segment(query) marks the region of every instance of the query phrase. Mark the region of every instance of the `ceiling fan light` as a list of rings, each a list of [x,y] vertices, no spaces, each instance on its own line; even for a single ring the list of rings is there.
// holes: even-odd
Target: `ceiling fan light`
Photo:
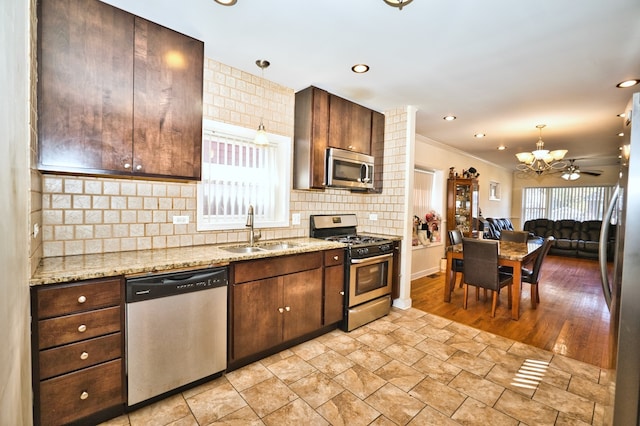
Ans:
[[[577,180],[580,176],[580,174],[578,172],[574,171],[570,173],[568,172],[564,173],[561,177],[565,180],[572,181]]]

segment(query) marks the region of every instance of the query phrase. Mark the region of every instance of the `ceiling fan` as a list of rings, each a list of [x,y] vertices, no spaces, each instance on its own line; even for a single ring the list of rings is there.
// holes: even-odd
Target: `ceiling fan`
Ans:
[[[562,173],[560,177],[566,180],[577,180],[582,174],[594,176],[600,176],[603,172],[600,170],[581,170],[575,163],[575,159],[570,159],[569,164],[566,168],[561,171]]]

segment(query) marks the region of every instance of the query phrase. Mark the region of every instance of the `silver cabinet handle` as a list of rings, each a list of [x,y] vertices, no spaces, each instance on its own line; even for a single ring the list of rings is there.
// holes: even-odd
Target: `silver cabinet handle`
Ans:
[[[125,163],[124,166],[125,169],[127,169],[131,168],[131,164],[129,163]]]
[[[339,261],[339,255],[338,257],[337,255],[332,258],[337,261],[338,259]]]
[[[285,309],[287,312],[290,312],[291,308],[288,306],[286,306]]]
[[[138,165],[135,167],[136,171],[140,171],[142,169],[142,165]]]
[[[87,298],[83,295],[79,297],[78,298],[78,303],[82,304],[86,302]]]
[[[284,308],[280,307],[278,309],[279,313],[283,313],[284,312]]]
[[[88,399],[89,395],[88,392],[84,391],[83,391],[80,396],[81,401],[82,400],[84,400]]]
[[[344,296],[345,292],[344,291],[340,291],[339,294],[342,296]]]
[[[82,360],[86,360],[89,356],[89,354],[85,351],[83,351],[80,356],[81,361]]]
[[[81,325],[77,327],[79,328],[77,330],[82,333],[86,331],[87,330],[87,326],[85,324],[81,324]]]

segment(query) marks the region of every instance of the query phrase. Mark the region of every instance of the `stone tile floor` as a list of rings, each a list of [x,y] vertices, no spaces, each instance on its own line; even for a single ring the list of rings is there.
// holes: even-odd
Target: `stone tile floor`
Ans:
[[[337,330],[239,369],[202,385],[112,420],[103,425],[432,425],[603,425],[609,394],[606,370],[478,330],[416,309],[402,310],[394,308],[389,315],[348,333]]]

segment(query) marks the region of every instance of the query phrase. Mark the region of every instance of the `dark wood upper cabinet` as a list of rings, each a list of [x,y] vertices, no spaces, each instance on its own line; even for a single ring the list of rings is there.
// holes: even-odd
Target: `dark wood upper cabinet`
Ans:
[[[330,147],[334,147],[365,154],[370,155],[371,151],[372,111],[369,109],[342,98],[335,95],[330,95],[329,100],[329,132],[328,143]]]
[[[202,94],[204,46],[201,42],[96,0],[43,0],[39,2],[38,71],[38,105],[39,169],[43,171],[89,174],[132,175],[200,180],[202,123]]]
[[[327,148],[333,147],[375,156],[375,189],[366,192],[381,192],[384,151],[384,132],[385,118],[382,114],[312,86],[296,93],[295,98],[294,161],[294,189],[325,189],[325,157]]]

